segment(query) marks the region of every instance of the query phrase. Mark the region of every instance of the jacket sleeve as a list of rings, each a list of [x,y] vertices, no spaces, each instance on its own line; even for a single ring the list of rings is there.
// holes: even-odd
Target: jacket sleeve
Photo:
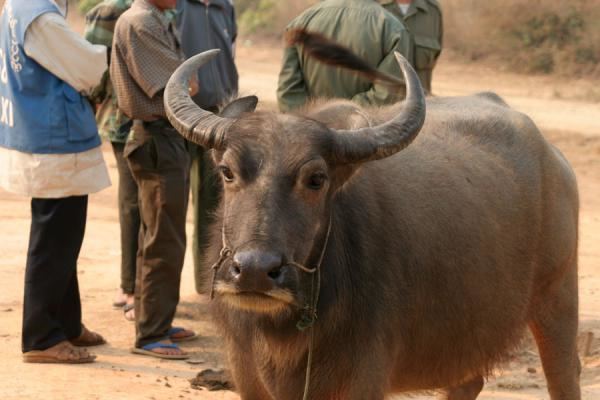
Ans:
[[[298,51],[295,46],[285,47],[283,58],[282,68],[280,72],[277,91],[278,104],[281,111],[286,112],[302,106],[308,101],[308,93],[300,65],[300,61]]]
[[[46,13],[37,18],[28,28],[25,38],[24,49],[26,54],[56,76],[66,82],[78,91],[88,95],[98,83],[99,84],[107,68],[106,46],[94,45],[88,42],[71,29],[64,18],[58,14],[52,13]]]
[[[403,80],[403,76],[395,56],[395,52],[400,52],[408,61],[412,59],[409,33],[403,29],[395,29],[388,36],[388,40],[384,42],[384,56],[377,66],[378,70]],[[370,105],[381,105],[392,104],[404,98],[406,94],[405,87],[394,87],[378,83],[374,83],[368,91],[357,94],[351,99],[359,104],[367,106]]]
[[[91,43],[107,46],[108,60],[110,64],[110,56],[115,25],[119,15],[116,11],[103,3],[100,3],[86,14],[86,22],[84,32],[84,38]],[[110,88],[109,90],[110,83],[109,72],[107,68],[104,74],[99,85],[94,88],[88,95],[88,99],[95,104],[102,104],[109,96]]]
[[[109,48],[112,46],[112,41],[116,22],[120,14],[109,6],[101,3],[86,14],[86,22],[84,32],[84,36],[90,43],[103,45]]]

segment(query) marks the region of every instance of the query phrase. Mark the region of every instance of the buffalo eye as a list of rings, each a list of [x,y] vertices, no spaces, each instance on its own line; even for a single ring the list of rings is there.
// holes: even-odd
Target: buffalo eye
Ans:
[[[327,176],[323,173],[317,173],[310,175],[310,176],[307,182],[307,186],[309,189],[316,190],[320,190],[323,186],[324,185],[326,180],[327,180]]]
[[[234,175],[230,168],[226,166],[219,166],[219,170],[225,181],[226,182],[231,183],[229,182],[233,182],[235,176]]]

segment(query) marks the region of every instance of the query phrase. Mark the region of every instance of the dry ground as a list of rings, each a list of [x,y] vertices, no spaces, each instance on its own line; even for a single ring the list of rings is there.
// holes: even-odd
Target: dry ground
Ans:
[[[205,301],[194,294],[190,256],[186,258],[182,288],[182,302],[175,323],[193,328],[201,334],[200,340],[183,346],[193,354],[194,364],[183,362],[171,362],[131,355],[128,350],[132,343],[135,327],[123,319],[122,313],[111,309],[110,305],[118,280],[119,248],[115,185],[111,188],[91,197],[87,232],[79,263],[80,283],[85,322],[105,335],[110,343],[98,349],[99,359],[95,364],[83,366],[27,365],[20,361],[20,340],[24,266],[30,221],[28,200],[0,191],[0,373],[0,399],[9,400],[36,399],[239,399],[233,392],[210,392],[191,389],[188,381],[202,368],[222,366],[222,352],[217,333],[205,316]],[[590,82],[559,82],[548,78],[515,76],[476,66],[467,66],[443,59],[435,73],[434,88],[438,95],[459,95],[485,90],[494,90],[504,96],[511,105],[533,117],[548,138],[564,152],[575,168],[579,181],[582,201],[580,263],[581,328],[585,338],[596,335],[587,354],[583,359],[585,365],[582,377],[583,399],[590,400],[600,398],[600,236],[600,104],[591,104],[568,100],[584,93]],[[480,398],[485,400],[516,399],[531,400],[548,399],[542,372],[535,348],[529,344],[517,353],[511,363],[498,370],[495,376],[489,380]],[[241,43],[238,53],[242,92],[256,93],[267,106],[272,107],[280,54],[277,46]],[[115,184],[117,178],[114,160],[109,148],[105,145],[105,157]],[[425,395],[412,398],[431,399]]]

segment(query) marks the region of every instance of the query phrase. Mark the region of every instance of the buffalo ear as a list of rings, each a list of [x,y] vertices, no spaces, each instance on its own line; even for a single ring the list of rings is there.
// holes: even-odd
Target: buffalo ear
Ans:
[[[231,102],[224,107],[219,114],[221,117],[228,118],[236,118],[240,117],[243,113],[254,112],[256,108],[258,101],[258,97],[253,95],[239,98]]]

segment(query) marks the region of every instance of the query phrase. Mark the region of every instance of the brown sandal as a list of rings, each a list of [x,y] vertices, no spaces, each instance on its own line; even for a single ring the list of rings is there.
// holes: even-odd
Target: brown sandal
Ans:
[[[74,339],[69,340],[72,345],[79,347],[88,347],[101,345],[106,343],[106,340],[99,334],[95,332],[89,331],[83,324],[80,336]]]
[[[23,362],[28,363],[50,363],[73,364],[92,363],[96,358],[96,356],[88,353],[86,349],[79,349],[70,344],[68,341],[64,341],[44,350],[34,350],[23,353]]]

